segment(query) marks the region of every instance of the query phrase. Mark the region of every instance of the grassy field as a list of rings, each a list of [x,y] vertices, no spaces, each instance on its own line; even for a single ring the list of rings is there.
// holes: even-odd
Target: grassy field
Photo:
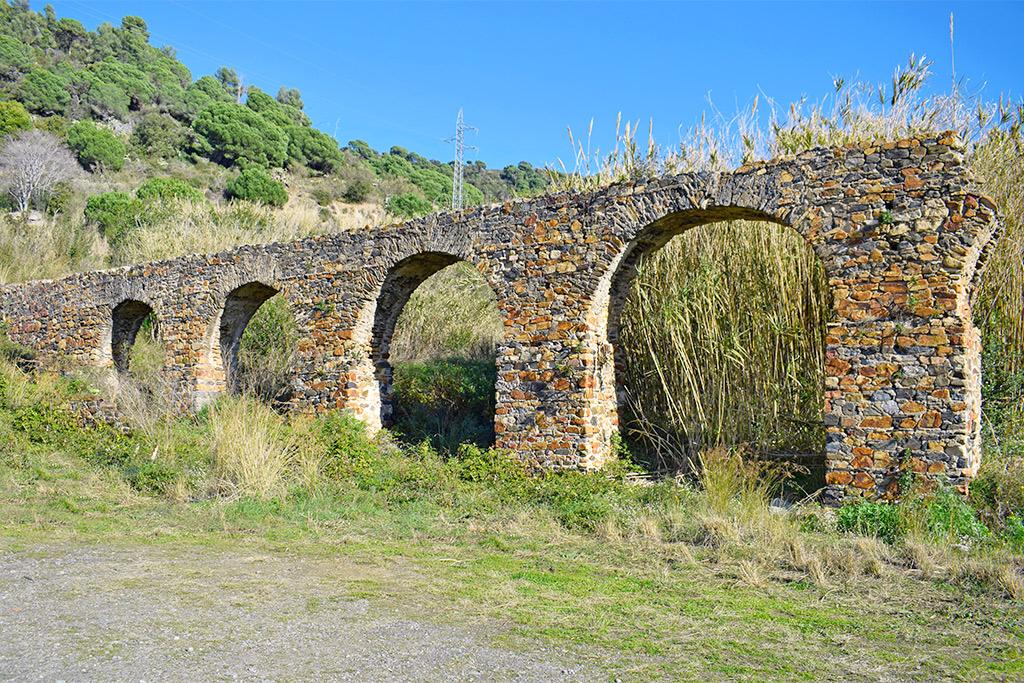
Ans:
[[[988,530],[961,498],[925,491],[902,506],[857,506],[834,511],[808,503],[786,509],[770,505],[778,474],[727,452],[708,452],[700,481],[638,483],[625,465],[602,474],[529,477],[502,454],[468,446],[447,459],[428,446],[398,445],[385,436],[371,441],[357,422],[341,417],[286,424],[254,400],[226,400],[194,419],[160,422],[126,435],[105,427],[79,428],[60,402],[86,389],[79,381],[28,377],[6,364],[0,384],[0,544],[9,553],[89,543],[123,548],[159,544],[163,552],[188,554],[200,547],[231,554],[257,552],[335,560],[373,569],[343,582],[347,593],[427,621],[468,625],[481,618],[501,623],[501,646],[516,648],[538,640],[569,647],[581,658],[624,680],[678,679],[815,680],[941,679],[996,680],[1024,676],[1023,529]]]

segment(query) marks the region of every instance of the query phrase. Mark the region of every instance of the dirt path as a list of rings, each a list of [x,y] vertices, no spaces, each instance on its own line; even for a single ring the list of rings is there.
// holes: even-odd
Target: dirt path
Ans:
[[[494,637],[503,633],[500,624],[489,622],[452,626],[402,616],[401,606],[385,607],[358,598],[360,582],[371,582],[383,569],[362,567],[346,559],[319,559],[215,550],[153,547],[46,547],[0,555],[0,680],[133,681],[197,680],[484,681],[570,681],[607,679],[598,672],[574,662],[570,653],[548,648],[520,651],[494,645]]]

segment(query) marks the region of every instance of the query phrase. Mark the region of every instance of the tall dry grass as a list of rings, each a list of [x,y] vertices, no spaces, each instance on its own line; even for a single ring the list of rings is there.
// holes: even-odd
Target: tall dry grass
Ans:
[[[627,435],[637,440],[662,466],[681,466],[705,449],[743,443],[762,451],[818,452],[824,448],[824,430],[821,419],[823,404],[824,327],[831,316],[831,299],[821,261],[797,233],[780,225],[740,221],[707,225],[688,231],[642,262],[623,311],[620,342],[624,355],[628,413],[623,423]]]
[[[460,262],[444,268],[425,280],[410,297],[397,322],[390,349],[392,362],[412,362],[432,360],[454,356],[477,360],[493,358],[497,344],[503,334],[503,325],[498,311],[496,295],[484,278],[471,264]]]

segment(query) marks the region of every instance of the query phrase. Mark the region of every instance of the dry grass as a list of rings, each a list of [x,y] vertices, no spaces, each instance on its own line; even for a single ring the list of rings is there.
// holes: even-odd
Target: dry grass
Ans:
[[[213,471],[222,494],[230,498],[243,497],[265,499],[284,493],[288,466],[294,451],[294,445],[283,430],[280,418],[266,405],[251,399],[240,398],[218,402],[209,413]]]

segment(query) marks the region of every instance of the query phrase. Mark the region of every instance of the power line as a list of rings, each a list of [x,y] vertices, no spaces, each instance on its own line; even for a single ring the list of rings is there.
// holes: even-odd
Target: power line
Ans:
[[[459,108],[457,118],[455,136],[445,139],[445,142],[455,142],[455,157],[453,173],[452,210],[459,210],[463,209],[463,184],[464,162],[464,151],[467,147],[464,139],[466,130],[478,131],[475,127],[465,124],[463,118],[463,109]],[[476,146],[468,146],[469,149],[476,150]]]

